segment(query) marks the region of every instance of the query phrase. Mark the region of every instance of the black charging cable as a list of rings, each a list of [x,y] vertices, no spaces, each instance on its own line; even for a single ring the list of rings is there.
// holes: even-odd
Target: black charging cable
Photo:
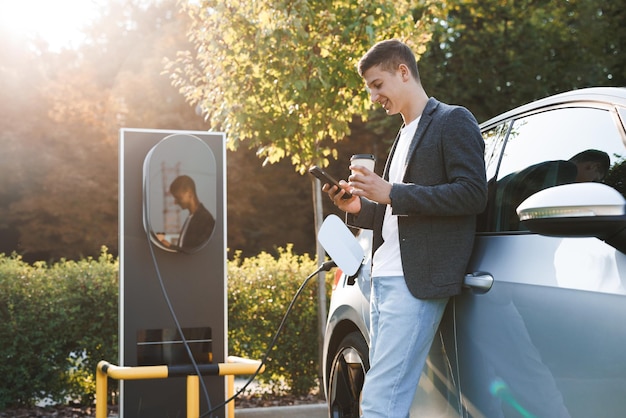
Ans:
[[[263,367],[266,363],[270,353],[276,343],[280,333],[285,325],[287,318],[291,312],[296,301],[306,286],[310,279],[314,277],[322,271],[327,271],[336,266],[335,262],[333,260],[322,263],[318,269],[307,277],[302,283],[296,292],[289,305],[268,347],[265,352],[257,369],[240,390],[238,390],[235,394],[207,412],[199,416],[202,417],[209,415],[218,410],[241,395],[258,375]]]

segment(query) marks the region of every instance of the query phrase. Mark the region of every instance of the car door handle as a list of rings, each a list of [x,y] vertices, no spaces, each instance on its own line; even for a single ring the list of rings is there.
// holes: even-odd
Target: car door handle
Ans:
[[[488,273],[484,272],[473,272],[475,273],[466,274],[464,280],[463,287],[468,288],[477,293],[484,293],[488,292],[491,288],[493,284],[494,280],[492,275]]]

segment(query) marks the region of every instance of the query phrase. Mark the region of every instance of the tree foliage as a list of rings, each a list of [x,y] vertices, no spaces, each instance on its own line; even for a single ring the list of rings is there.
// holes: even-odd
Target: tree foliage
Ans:
[[[624,3],[607,0],[574,0],[557,2],[542,0],[483,0],[479,1],[453,0],[447,3],[446,17],[435,25],[431,44],[419,64],[427,89],[441,99],[465,105],[472,110],[481,121],[517,106],[553,94],[573,89],[595,86],[626,86],[626,33],[623,29],[626,22]]]
[[[78,49],[53,52],[40,45],[33,45],[22,39],[2,36],[2,43],[10,48],[1,48],[0,75],[0,121],[1,125],[0,141],[3,151],[0,158],[0,237],[13,239],[0,248],[0,252],[19,251],[27,260],[54,260],[98,255],[101,245],[106,245],[115,255],[118,244],[118,137],[120,127],[179,129],[206,129],[206,125],[162,74],[163,57],[188,46],[185,34],[186,20],[178,12],[175,0],[152,3],[119,0],[106,3],[101,16],[91,27],[89,41]]]
[[[328,165],[330,157],[337,158],[334,144],[350,133],[349,125],[354,115],[366,117],[371,104],[355,68],[357,61],[375,41],[392,37],[401,38],[423,50],[429,35],[428,23],[437,9],[428,2],[415,6],[410,3],[389,0],[366,2],[343,0],[298,1],[266,0],[250,2],[243,0],[205,0],[183,5],[192,20],[189,36],[196,50],[181,53],[176,61],[170,61],[167,68],[173,81],[190,103],[200,105],[213,128],[227,132],[230,146],[234,149],[243,141],[249,141],[248,146],[256,150],[265,163],[273,163],[287,156],[301,174],[313,163]]]
[[[626,86],[626,11],[621,0],[574,0],[555,2],[540,0],[449,0],[436,6],[427,2],[274,1],[185,1],[182,14],[175,0],[110,0],[88,30],[86,43],[76,49],[50,52],[42,41],[33,43],[0,29],[0,252],[18,251],[27,261],[98,256],[101,244],[117,253],[117,140],[119,127],[197,130],[227,130],[231,146],[248,145],[228,152],[228,240],[230,248],[250,255],[292,242],[296,252],[313,252],[315,243],[311,214],[310,185],[292,171],[292,163],[302,169],[312,162],[325,165],[336,159],[328,171],[345,179],[350,153],[371,152],[379,156],[378,171],[401,122],[378,111],[369,112],[368,97],[354,68],[356,61],[375,41],[392,36],[406,38],[421,55],[419,66],[427,92],[442,100],[467,106],[481,121],[513,107],[556,92],[597,85]],[[283,161],[260,168],[253,154],[258,153],[266,162]],[[196,113],[195,104],[205,112],[206,122]],[[277,213],[276,202],[291,209]],[[170,59],[164,75],[164,56]]]

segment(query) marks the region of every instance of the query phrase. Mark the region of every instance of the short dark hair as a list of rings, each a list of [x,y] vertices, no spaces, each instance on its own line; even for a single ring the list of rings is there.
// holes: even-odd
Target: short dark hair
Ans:
[[[594,149],[587,149],[571,157],[569,161],[576,163],[589,162],[594,162],[599,163],[604,174],[608,173],[610,166],[610,158],[606,152]]]
[[[380,65],[383,70],[391,72],[395,71],[400,64],[405,64],[409,68],[412,75],[418,82],[420,79],[417,63],[415,56],[411,49],[404,43],[397,39],[391,39],[379,42],[367,51],[358,63],[358,71],[361,76],[368,70],[373,67]]]
[[[186,175],[182,175],[177,177],[176,177],[170,186],[170,193],[174,194],[176,192],[183,190],[191,190],[195,196],[196,191],[195,183],[192,178]]]

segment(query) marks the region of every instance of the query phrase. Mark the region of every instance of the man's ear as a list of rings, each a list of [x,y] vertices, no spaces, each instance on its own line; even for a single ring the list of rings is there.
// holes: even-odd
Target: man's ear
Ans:
[[[400,64],[398,68],[398,71],[400,71],[401,75],[403,81],[407,81],[410,79],[411,75],[410,70],[406,64]]]

